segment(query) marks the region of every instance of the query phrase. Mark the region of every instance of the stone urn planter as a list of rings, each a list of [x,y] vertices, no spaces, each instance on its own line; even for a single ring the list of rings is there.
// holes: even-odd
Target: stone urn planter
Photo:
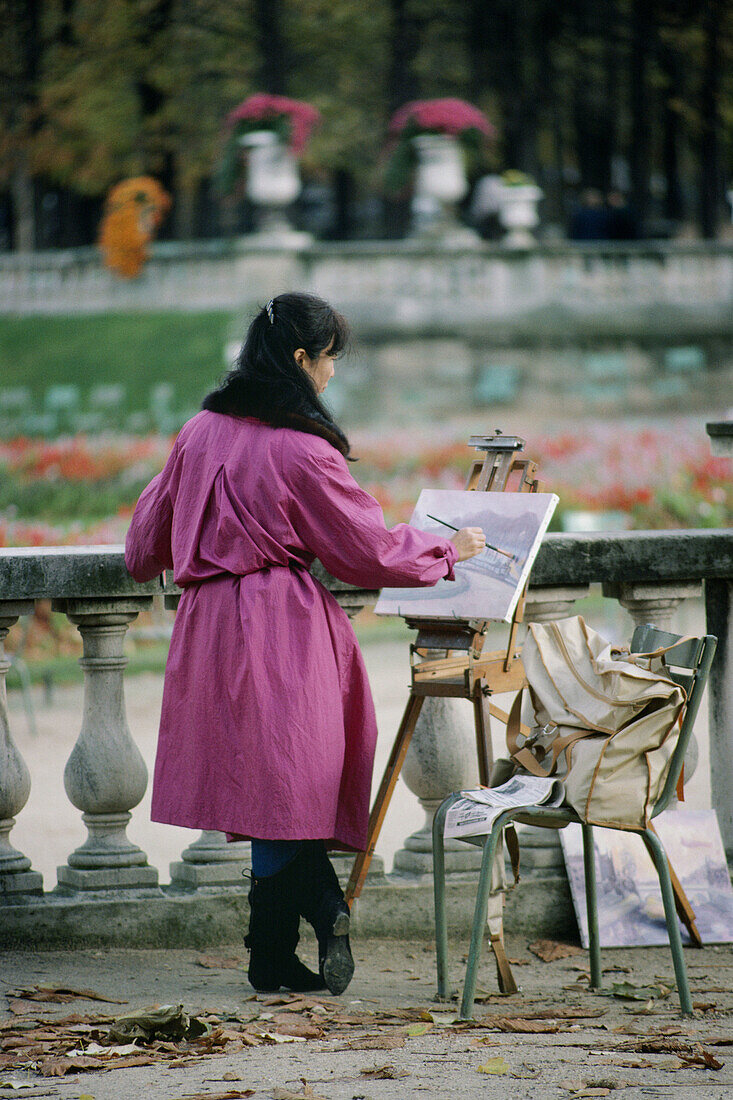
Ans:
[[[244,134],[238,141],[246,152],[247,173],[246,184],[246,195],[256,207],[258,212],[258,224],[256,235],[265,243],[294,245],[311,243],[311,235],[292,229],[288,214],[290,207],[300,193],[302,187],[297,160],[280,136],[275,131],[262,129]]]
[[[507,233],[502,242],[508,247],[515,248],[532,247],[535,243],[533,231],[539,223],[538,205],[543,195],[542,190],[533,183],[516,185],[499,184],[496,188],[496,197],[498,204],[498,215],[500,223]]]
[[[462,151],[458,138],[448,134],[420,134],[411,139],[417,156],[412,204],[413,236],[436,238],[445,243],[466,244],[473,243],[478,239],[476,234],[459,224],[456,209],[457,204],[467,193],[468,187]]]

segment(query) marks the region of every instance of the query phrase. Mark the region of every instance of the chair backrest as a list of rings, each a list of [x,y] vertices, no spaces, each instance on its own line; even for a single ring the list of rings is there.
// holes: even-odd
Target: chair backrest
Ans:
[[[663,631],[649,624],[645,624],[635,629],[631,642],[631,653],[645,653],[669,646],[673,647],[664,656],[670,678],[681,685],[687,693],[687,699],[683,713],[679,737],[672,756],[669,769],[663,790],[652,811],[652,818],[666,808],[675,792],[692,731],[717,645],[717,638],[713,635],[691,638]]]

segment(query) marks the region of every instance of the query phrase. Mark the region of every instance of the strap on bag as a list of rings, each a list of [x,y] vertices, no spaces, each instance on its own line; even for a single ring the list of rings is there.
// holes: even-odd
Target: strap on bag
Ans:
[[[518,992],[518,988],[511,969],[504,947],[503,940],[500,934],[491,932],[490,935],[490,941],[497,968],[497,980],[500,991],[505,994],[512,994]]]
[[[521,705],[523,689],[517,693],[507,718],[506,739],[511,759],[535,776],[547,778],[553,773],[561,753],[579,740],[598,734],[595,730],[579,728],[574,733],[553,739],[551,747],[550,766],[546,767],[535,756],[528,744],[519,747],[518,738],[520,733],[526,737],[531,735],[529,728],[520,722]]]
[[[631,664],[636,664],[636,658],[652,660],[654,658],[663,656],[671,650],[689,641],[694,640],[695,635],[685,635],[670,645],[661,647],[653,651],[628,653],[623,653],[621,659]]]

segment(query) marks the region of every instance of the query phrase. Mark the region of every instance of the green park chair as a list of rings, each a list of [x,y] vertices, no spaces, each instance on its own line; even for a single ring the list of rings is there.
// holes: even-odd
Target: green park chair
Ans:
[[[460,1019],[469,1020],[473,1015],[479,960],[485,930],[492,869],[497,849],[501,844],[504,826],[513,821],[540,827],[562,828],[571,823],[580,823],[582,830],[586,897],[589,935],[590,987],[597,990],[602,984],[593,838],[593,827],[584,823],[571,807],[534,807],[509,809],[500,815],[489,834],[461,839],[484,848],[474,913],[473,926],[460,1012]],[[711,635],[691,639],[668,633],[648,624],[636,628],[631,643],[632,652],[649,652],[663,646],[674,646],[665,656],[670,676],[685,688],[687,695],[678,741],[671,758],[668,774],[661,794],[650,816],[655,817],[665,809],[674,795],[718,640]],[[659,878],[682,1015],[692,1015],[692,1005],[667,855],[655,831],[651,828],[637,830],[650,854]],[[449,996],[447,966],[447,930],[445,892],[444,824],[449,807],[461,796],[455,792],[445,799],[436,813],[433,825],[433,850],[438,998],[445,999]]]

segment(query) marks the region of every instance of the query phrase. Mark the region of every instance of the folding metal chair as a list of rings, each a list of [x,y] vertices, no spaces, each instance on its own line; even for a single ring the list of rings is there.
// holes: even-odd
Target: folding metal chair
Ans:
[[[581,824],[582,830],[589,942],[591,988],[600,990],[602,982],[593,837],[593,827],[584,823],[573,809],[537,807],[507,809],[496,821],[489,835],[463,838],[483,849],[470,948],[460,1011],[460,1019],[472,1019],[479,961],[485,929],[492,868],[497,850],[502,841],[503,827],[513,820],[540,827],[561,828],[572,822]],[[717,639],[712,635],[686,640],[647,624],[636,628],[631,643],[631,652],[649,652],[661,646],[674,646],[665,656],[670,677],[683,686],[687,695],[679,736],[672,756],[663,790],[651,813],[654,818],[667,807],[675,792],[693,727],[714,655]],[[692,1005],[668,860],[660,840],[651,825],[645,829],[630,830],[640,835],[653,861],[659,880],[682,1015],[692,1015]],[[447,931],[445,897],[444,825],[447,811],[460,796],[457,792],[445,799],[436,813],[433,826],[433,849],[438,997],[445,999],[449,995],[447,968]]]

